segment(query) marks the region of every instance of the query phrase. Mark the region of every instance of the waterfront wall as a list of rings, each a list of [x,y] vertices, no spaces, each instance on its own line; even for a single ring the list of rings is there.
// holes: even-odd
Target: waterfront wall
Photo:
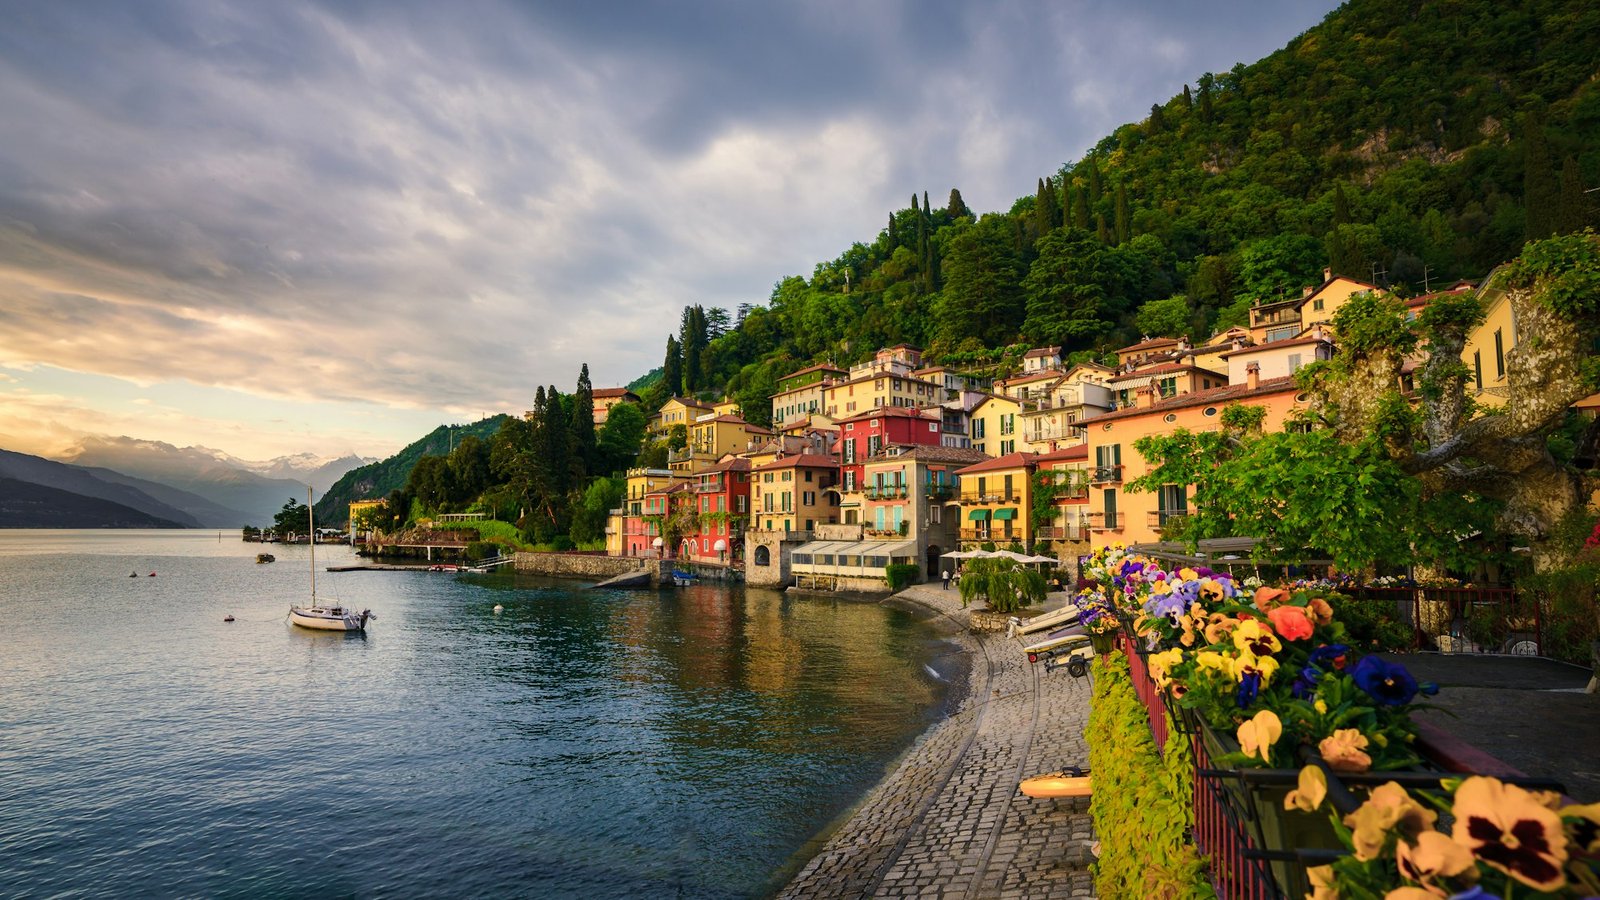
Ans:
[[[559,577],[579,578],[597,581],[628,573],[642,571],[653,571],[655,560],[633,557],[616,557],[594,554],[519,552],[515,554],[514,568],[516,572]]]

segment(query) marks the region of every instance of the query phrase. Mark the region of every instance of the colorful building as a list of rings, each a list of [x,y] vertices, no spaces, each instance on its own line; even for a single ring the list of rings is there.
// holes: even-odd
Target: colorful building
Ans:
[[[686,428],[702,415],[712,414],[711,407],[694,399],[674,396],[667,401],[649,421],[649,432],[657,437],[666,436],[675,425],[682,425]]]
[[[660,519],[666,512],[665,492],[672,487],[689,483],[689,477],[664,469],[637,468],[627,471],[625,478],[625,492],[621,507],[611,510],[607,528],[607,552],[615,555],[630,556],[659,556],[654,540],[661,536]]]
[[[1032,478],[1037,467],[1037,454],[1025,452],[1012,453],[962,468],[955,473],[959,480],[962,526],[959,537],[963,544],[976,544],[990,541],[1002,547],[1017,543],[1027,549],[1034,539],[1030,512],[1033,492]]]
[[[777,390],[771,397],[772,421],[775,430],[782,431],[803,420],[824,413],[826,408],[825,395],[826,388],[837,382],[846,380],[847,371],[826,364],[818,364],[796,371],[778,381]]]
[[[839,515],[839,493],[833,489],[839,480],[838,460],[828,455],[803,453],[781,457],[752,468],[751,498],[752,502],[751,527],[768,532],[812,532],[818,524],[837,523]]]
[[[669,467],[674,471],[688,473],[698,472],[716,462],[726,455],[746,452],[772,437],[772,432],[732,415],[711,415],[701,417],[690,424],[687,444],[683,448],[668,452]]]
[[[1054,517],[1048,522],[1039,522],[1035,534],[1036,552],[1041,544],[1047,548],[1044,552],[1061,559],[1069,559],[1085,554],[1089,547],[1089,445],[1085,443],[1037,455],[1035,462],[1037,469],[1034,477],[1036,489],[1050,491],[1053,495]]]
[[[1353,296],[1364,293],[1382,292],[1377,286],[1344,276],[1332,276],[1330,270],[1324,269],[1325,280],[1320,286],[1306,287],[1298,308],[1299,331],[1303,333],[1318,325],[1331,325],[1334,314]]]
[[[907,540],[914,544],[916,558],[922,560],[928,577],[935,577],[939,571],[941,554],[957,547],[961,525],[958,470],[988,460],[986,456],[977,450],[931,446],[902,448],[897,454],[874,459],[864,466],[864,482],[861,490],[863,539],[884,541]]]
[[[1310,363],[1331,359],[1334,351],[1333,344],[1323,325],[1314,325],[1307,336],[1247,347],[1221,354],[1226,361],[1229,385],[1243,384],[1247,379],[1247,369],[1252,364],[1258,365],[1258,377],[1264,380],[1289,376]]]
[[[728,457],[696,473],[692,502],[695,511],[698,530],[679,537],[679,557],[693,562],[725,564],[735,560],[742,560],[742,537],[750,515],[751,479],[750,460],[738,457]]]
[[[597,388],[592,391],[594,410],[594,424],[603,425],[607,418],[610,410],[621,403],[637,403],[641,401],[637,395],[625,388]]]
[[[1004,456],[1016,451],[1022,445],[1018,422],[1022,407],[1020,401],[1012,396],[990,395],[974,407],[970,415],[970,431],[971,447],[990,456]]]

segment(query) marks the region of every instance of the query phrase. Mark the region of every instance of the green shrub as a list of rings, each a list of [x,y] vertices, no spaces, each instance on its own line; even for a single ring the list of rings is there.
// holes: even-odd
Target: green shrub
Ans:
[[[1329,599],[1335,610],[1335,617],[1346,626],[1349,644],[1368,652],[1400,651],[1411,648],[1415,638],[1415,629],[1411,623],[1400,618],[1394,600],[1345,598]]]
[[[885,566],[885,577],[891,590],[897,592],[915,582],[920,572],[920,568],[916,564],[898,563]]]
[[[564,552],[576,549],[576,544],[568,535],[556,535],[551,539],[550,544],[554,551],[559,552]]]
[[[1149,728],[1147,713],[1133,690],[1126,659],[1118,653],[1100,657],[1094,664],[1094,685],[1086,737],[1094,789],[1089,808],[1101,846],[1099,859],[1093,866],[1097,895],[1108,897],[1212,898],[1216,896],[1207,878],[1205,863],[1188,837],[1193,812],[1186,786],[1193,782],[1193,761],[1182,736],[1173,733],[1164,759],[1158,755]]]
[[[471,541],[466,547],[464,553],[466,560],[476,562],[499,555],[500,549],[498,544],[487,541]]]

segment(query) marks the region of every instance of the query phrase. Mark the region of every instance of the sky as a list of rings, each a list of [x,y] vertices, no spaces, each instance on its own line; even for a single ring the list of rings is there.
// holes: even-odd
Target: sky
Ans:
[[[890,213],[924,190],[941,206],[954,186],[975,211],[1002,210],[1122,123],[1138,120],[1203,73],[1257,60],[1323,19],[1332,0],[965,2],[955,0],[640,3],[227,0],[0,3],[0,449],[60,456],[86,434],[125,435],[261,459],[291,454],[387,456],[437,425],[527,409],[538,384],[570,391],[584,362],[596,387],[623,385],[658,365],[684,305],[764,304],[776,282],[874,238]]]

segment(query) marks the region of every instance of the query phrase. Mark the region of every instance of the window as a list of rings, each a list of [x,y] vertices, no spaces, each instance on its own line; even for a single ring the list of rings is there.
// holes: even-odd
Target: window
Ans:
[[[1103,491],[1105,528],[1113,529],[1118,527],[1116,493],[1115,489],[1107,489]]]
[[[811,470],[807,470],[804,474],[804,480],[809,483],[814,480],[814,474]]]
[[[1324,308],[1324,299],[1318,298],[1313,301],[1313,311],[1322,311]]]
[[[941,524],[941,518],[942,508],[936,505],[929,508],[929,519],[932,524]]]
[[[802,492],[802,504],[809,506],[816,504],[816,493],[811,491]]]
[[[1015,452],[1015,439],[1003,440],[1000,443],[1000,455],[1004,456],[1009,454]]]
[[[1483,390],[1483,372],[1481,356],[1481,351],[1475,350],[1473,360],[1476,390],[1481,393]]]
[[[737,498],[737,512],[742,513],[746,513],[747,501],[747,497],[742,495]]]
[[[1496,378],[1504,378],[1505,372],[1503,341],[1502,331],[1497,329],[1494,336],[1495,346],[1496,368]]]
[[[1015,414],[1002,414],[1000,417],[1000,435],[1006,435],[1013,434],[1015,429]]]
[[[981,418],[977,418],[972,421],[972,433],[971,437],[975,440],[981,440],[986,437],[985,430],[986,420]]]
[[[1176,377],[1157,379],[1156,386],[1158,395],[1165,400],[1176,396],[1177,390]]]
[[[1179,517],[1187,515],[1187,508],[1186,487],[1179,485],[1163,485],[1159,492],[1159,505],[1158,520],[1160,525],[1165,525],[1170,518]]]
[[[1301,354],[1290,354],[1288,357],[1288,365],[1291,373],[1298,371],[1303,365]]]

